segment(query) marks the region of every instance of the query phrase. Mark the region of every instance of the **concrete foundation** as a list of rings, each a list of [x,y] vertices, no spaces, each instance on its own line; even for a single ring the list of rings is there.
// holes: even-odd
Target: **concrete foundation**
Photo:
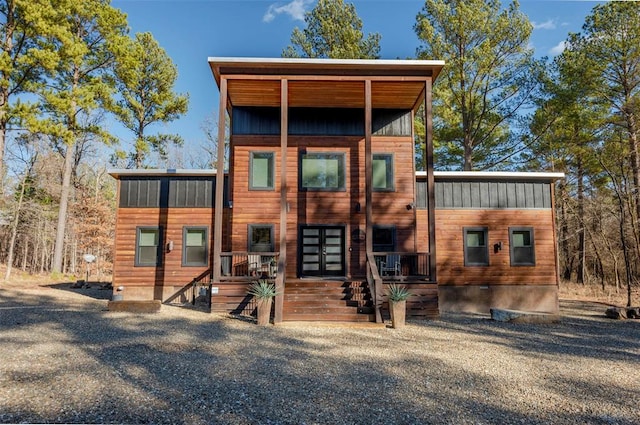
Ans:
[[[439,308],[441,312],[464,312],[488,314],[491,308],[495,308],[559,314],[558,289],[557,285],[501,285],[438,286]]]

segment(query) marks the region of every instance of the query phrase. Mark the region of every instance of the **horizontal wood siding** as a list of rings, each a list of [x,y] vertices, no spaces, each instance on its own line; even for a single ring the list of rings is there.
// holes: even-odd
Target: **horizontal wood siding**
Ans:
[[[557,281],[553,219],[553,210],[450,210],[438,209],[436,213],[436,231],[438,284],[443,285],[555,285]],[[489,266],[464,266],[463,227],[488,227]],[[536,266],[510,266],[509,227],[533,227]],[[493,245],[502,241],[502,250],[494,252]],[[426,223],[420,222],[421,229]]]
[[[406,314],[407,318],[436,318],[439,316],[438,297],[438,286],[434,283],[407,283],[402,285],[407,288],[412,295],[406,302]],[[387,289],[385,289],[385,294],[383,302],[383,310],[389,311],[389,305],[387,293]],[[384,288],[388,288],[387,284]]]
[[[297,274],[298,235],[299,225],[345,225],[348,275],[361,277],[364,273],[365,253],[365,243],[357,237],[359,231],[365,232],[365,198],[364,139],[360,137],[289,136],[287,156],[288,190],[287,200],[289,205],[287,233],[288,243],[287,275],[294,278]],[[233,136],[233,214],[231,228],[231,249],[235,251],[247,251],[248,224],[274,224],[276,242],[279,232],[280,196],[279,192],[281,171],[280,166],[279,137],[267,136]],[[372,152],[377,153],[392,153],[394,158],[395,192],[373,192],[374,224],[396,226],[397,250],[415,251],[415,209],[406,209],[413,201],[414,174],[413,163],[413,143],[411,137],[373,137]],[[302,152],[344,153],[346,160],[346,190],[333,192],[313,191],[299,191],[299,157]],[[275,177],[273,190],[249,190],[249,156],[251,151],[274,151]],[[356,206],[359,202],[361,211],[356,213]],[[274,250],[280,249],[277,242]]]
[[[208,250],[211,264],[213,221],[214,208],[119,208],[117,213],[113,286],[181,287],[188,283],[195,277],[207,270],[209,266],[182,267],[183,226],[200,226],[208,228],[209,245]],[[161,226],[163,239],[162,244],[164,249],[161,267],[135,267],[136,229],[140,226]],[[170,253],[166,249],[168,241],[173,241],[173,249]],[[160,294],[167,292],[163,289],[159,289]],[[225,210],[225,219],[228,219],[228,212]]]

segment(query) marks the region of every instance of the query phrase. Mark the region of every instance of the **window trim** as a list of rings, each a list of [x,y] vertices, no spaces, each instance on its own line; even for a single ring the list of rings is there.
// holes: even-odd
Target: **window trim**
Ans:
[[[388,168],[387,171],[390,171],[387,175],[387,187],[381,188],[375,186],[372,180],[372,192],[395,192],[395,155],[392,153],[382,153],[372,153],[372,177],[374,173],[373,166],[376,159],[387,159],[390,163],[390,170]]]
[[[182,251],[182,267],[206,267],[209,265],[209,261],[208,226],[183,226]],[[204,261],[194,262],[187,262],[187,235],[189,230],[200,230],[204,231]]]
[[[341,151],[333,152],[310,152],[302,151],[299,156],[299,191],[303,192],[307,191],[330,192],[342,192],[346,191],[346,178],[347,174],[346,165],[346,153]],[[338,157],[338,188],[314,187],[307,187],[303,185],[304,175],[303,164],[305,158],[310,156],[318,158],[323,156],[328,157],[332,156],[334,157]]]
[[[464,265],[466,267],[485,267],[490,266],[489,248],[488,233],[488,227],[475,226],[475,227],[463,227]],[[469,232],[484,232],[484,251],[486,259],[486,262],[474,262],[470,261],[468,249],[471,248],[467,246],[467,236]]]
[[[271,151],[251,151],[249,157],[249,190],[254,191],[271,191],[275,189],[275,152]],[[268,171],[270,183],[266,186],[253,186],[254,162],[254,157],[257,155],[269,155]]]
[[[248,252],[275,252],[275,242],[274,238],[275,232],[275,225],[268,223],[252,223],[248,224],[248,228],[247,247]],[[252,241],[253,230],[257,228],[269,228],[270,234],[270,245],[269,250],[265,251],[253,250],[254,245]]]
[[[512,267],[529,266],[535,266],[536,264],[535,245],[534,228],[527,226],[520,226],[518,227],[509,227],[509,242],[510,264]],[[530,244],[529,246],[519,247],[515,247],[513,239],[514,232],[529,232]],[[531,261],[523,262],[519,262],[514,260],[515,254],[515,248],[530,248],[530,257]]]
[[[163,232],[161,226],[137,226],[136,229],[135,255],[134,264],[135,267],[157,267],[162,265],[163,249],[164,244],[163,241]],[[154,263],[148,262],[140,262],[140,238],[142,230],[157,230],[158,240],[158,245],[156,245],[156,260]]]
[[[397,231],[395,225],[379,225],[375,224],[372,226],[373,248],[374,252],[393,252],[396,250],[397,242]],[[387,245],[375,244],[375,238],[374,234],[378,230],[391,230],[391,235],[392,241],[391,245]],[[376,246],[380,247],[381,246],[391,246],[391,249],[376,250]]]

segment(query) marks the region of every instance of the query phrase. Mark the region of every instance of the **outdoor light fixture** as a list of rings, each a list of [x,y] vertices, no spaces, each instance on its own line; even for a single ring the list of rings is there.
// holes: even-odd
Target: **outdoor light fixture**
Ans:
[[[413,202],[408,204],[407,203],[406,208],[407,210],[411,210],[415,208],[415,204]]]
[[[355,211],[356,213],[360,213],[361,211],[361,206],[360,202],[357,202],[355,205]]]
[[[502,241],[500,241],[494,244],[494,253],[496,253],[502,250]]]

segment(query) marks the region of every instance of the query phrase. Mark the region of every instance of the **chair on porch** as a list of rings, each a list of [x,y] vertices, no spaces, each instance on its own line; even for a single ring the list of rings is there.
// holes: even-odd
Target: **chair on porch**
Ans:
[[[271,264],[274,258],[273,256],[269,256],[253,254],[248,254],[248,266],[249,276],[272,277],[272,273],[272,269]]]
[[[386,275],[401,276],[401,271],[400,254],[387,254],[385,261],[380,261],[380,274],[384,276]]]

